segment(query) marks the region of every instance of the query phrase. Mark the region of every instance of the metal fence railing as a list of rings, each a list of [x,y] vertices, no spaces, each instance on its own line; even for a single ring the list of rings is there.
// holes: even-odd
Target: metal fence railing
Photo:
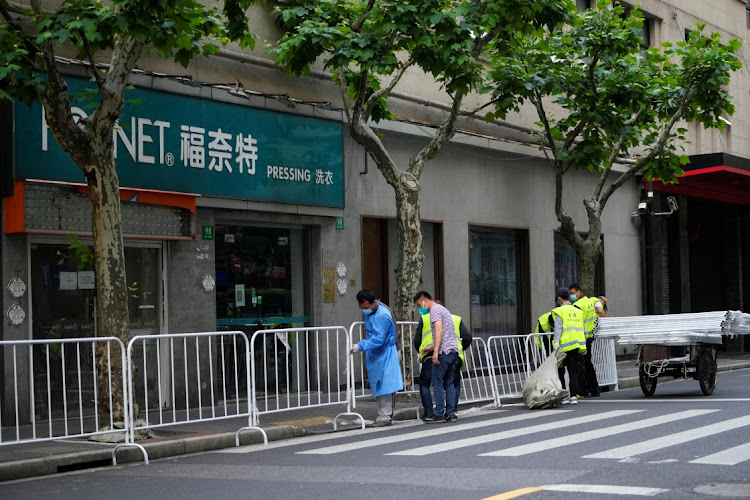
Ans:
[[[260,431],[266,444],[267,434],[255,425],[257,409],[253,403],[249,364],[249,345],[245,333],[237,331],[134,336],[130,341],[127,348],[128,372],[129,443],[133,444],[136,431],[198,422],[212,421],[244,417],[248,418],[248,425],[242,427],[236,432],[235,441],[239,447],[239,434],[246,429]]]
[[[122,342],[114,337],[0,341],[0,355],[7,366],[12,368],[10,380],[5,379],[5,397],[0,403],[0,445],[27,443],[127,433],[128,409],[125,370],[126,355]],[[123,394],[113,394],[113,388],[120,380]],[[113,463],[116,463],[116,447],[112,452]],[[145,455],[145,450],[138,444],[127,444],[141,449]],[[5,407],[11,401],[12,412]],[[3,420],[3,415],[10,415],[10,419]],[[117,428],[116,424],[122,424],[124,428]]]
[[[333,421],[335,431],[339,417],[350,415],[359,417],[364,428],[364,421],[360,415],[351,412],[352,381],[349,375],[350,361],[348,351],[351,345],[348,331],[340,326],[264,330],[255,332],[251,340],[251,361],[252,399],[256,402],[258,415],[296,409],[342,404],[347,405],[346,411],[338,414]]]
[[[530,374],[530,370],[527,356],[526,335],[504,335],[502,336],[492,336],[487,339],[487,352],[494,383],[496,404],[500,406],[500,397],[514,397],[522,395],[522,385]]]

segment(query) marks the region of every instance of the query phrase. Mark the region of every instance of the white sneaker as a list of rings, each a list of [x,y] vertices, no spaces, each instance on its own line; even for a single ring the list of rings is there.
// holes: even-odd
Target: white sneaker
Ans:
[[[566,405],[571,404],[571,400],[569,397],[565,397],[561,402],[560,404],[562,405]],[[576,403],[577,405],[577,402]]]
[[[578,403],[577,399],[574,395],[572,398],[571,396],[569,403],[572,405],[574,405]]]

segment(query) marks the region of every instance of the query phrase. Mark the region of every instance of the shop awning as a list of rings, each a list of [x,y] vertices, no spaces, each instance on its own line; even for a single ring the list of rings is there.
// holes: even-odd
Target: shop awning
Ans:
[[[684,167],[685,175],[679,178],[678,184],[664,184],[657,180],[653,184],[653,189],[665,193],[712,200],[727,203],[743,205],[750,205],[750,159],[722,153],[691,156],[689,164]]]
[[[77,234],[91,234],[90,202],[88,196],[88,188],[85,184],[34,180],[16,180],[14,196],[5,198],[5,233]],[[120,188],[122,226],[124,237],[170,239],[193,239],[196,233],[196,194],[168,192],[144,189]]]

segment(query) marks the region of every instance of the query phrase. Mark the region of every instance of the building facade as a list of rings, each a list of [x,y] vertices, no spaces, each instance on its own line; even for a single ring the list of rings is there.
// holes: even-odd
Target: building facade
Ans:
[[[210,58],[199,58],[188,67],[189,78],[166,77],[184,72],[159,59],[144,59],[133,79],[136,87],[123,114],[123,127],[115,132],[123,211],[127,279],[133,291],[129,305],[132,334],[151,334],[312,325],[346,325],[361,319],[354,295],[360,288],[372,288],[386,303],[392,300],[397,254],[394,194],[363,149],[351,139],[335,88],[319,68],[306,78],[288,79],[261,51],[243,53],[229,48]],[[536,117],[526,108],[495,127],[462,120],[455,138],[427,166],[421,180],[425,262],[421,284],[468,321],[475,337],[532,332],[535,318],[554,306],[554,290],[577,280],[577,256],[558,234],[554,208],[554,176],[542,152],[528,144],[528,130]],[[5,166],[13,166],[13,187],[2,204],[1,269],[3,281],[3,340],[107,335],[97,329],[93,266],[79,267],[70,238],[90,242],[90,216],[83,175],[49,135],[40,107],[16,103],[1,135],[15,154],[3,153]],[[595,292],[607,295],[610,315],[622,315],[744,307],[742,250],[729,251],[746,240],[746,194],[729,199],[678,192],[679,211],[669,216],[633,216],[648,188],[635,178],[612,196],[603,215],[604,251]],[[381,123],[378,128],[392,156],[403,165],[425,144],[445,108],[434,82],[410,71],[391,101],[401,121]],[[665,1],[641,1],[647,19],[648,44],[678,39],[697,20],[705,21],[709,30],[744,39],[746,3],[737,0],[674,6]],[[726,153],[743,165],[750,156],[746,121],[750,69],[746,66],[731,79],[737,113],[723,132],[700,130],[690,123],[692,143],[684,146],[697,159],[708,153]],[[575,171],[566,182],[564,205],[582,231],[587,227],[582,199],[591,192],[597,177]],[[723,231],[725,259],[721,282],[701,278],[708,255],[714,255],[715,231]],[[279,35],[265,8],[256,8],[253,28],[260,38],[275,40]],[[67,78],[72,89],[84,89],[89,75],[86,63],[67,65]],[[672,188],[657,186],[651,213]],[[745,174],[719,178],[716,192]],[[722,300],[705,287],[731,291]],[[235,84],[209,84],[228,75]],[[704,230],[693,243],[695,223]]]

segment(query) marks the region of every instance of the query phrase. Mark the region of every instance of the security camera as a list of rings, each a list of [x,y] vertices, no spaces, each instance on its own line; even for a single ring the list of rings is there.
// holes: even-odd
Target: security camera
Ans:
[[[638,214],[642,214],[643,215],[647,214],[647,202],[643,201],[645,202],[639,202],[638,207]]]
[[[667,196],[667,201],[669,208],[671,212],[674,212],[678,210],[678,205],[676,200],[674,196]]]

